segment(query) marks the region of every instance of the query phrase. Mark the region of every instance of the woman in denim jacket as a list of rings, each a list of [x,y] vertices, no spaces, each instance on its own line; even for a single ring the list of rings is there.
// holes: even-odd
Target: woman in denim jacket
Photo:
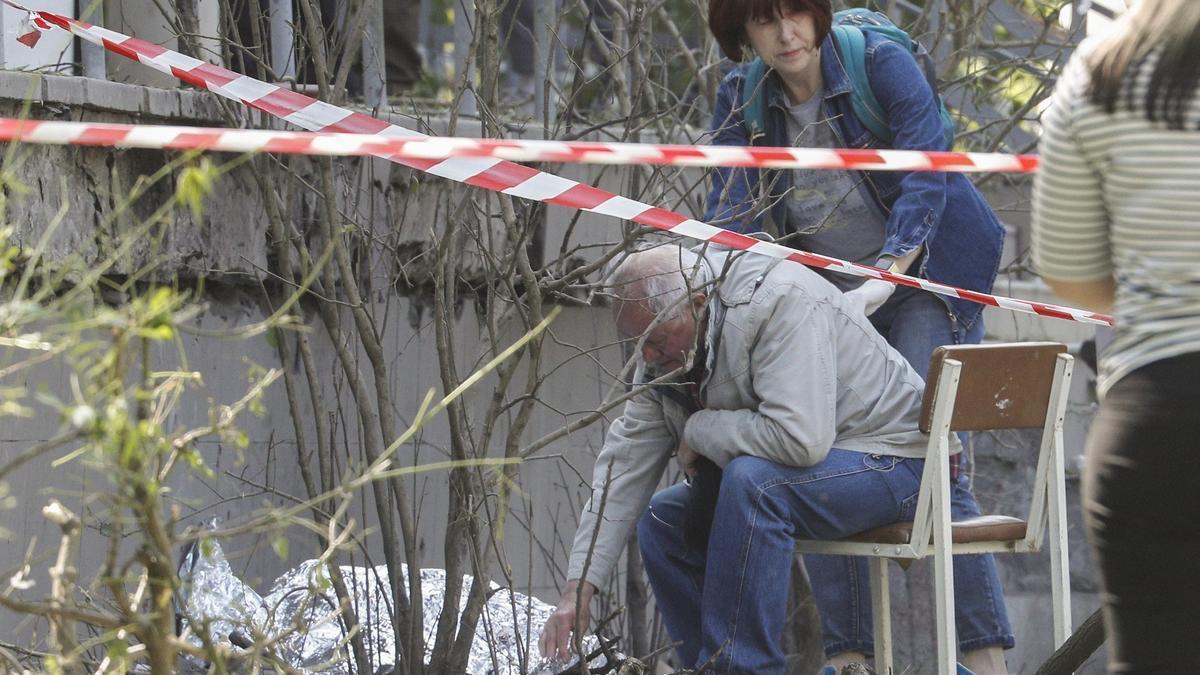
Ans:
[[[782,242],[800,249],[989,293],[998,269],[1005,232],[993,212],[966,176],[961,173],[781,170],[722,167],[715,171],[704,220],[745,234],[771,228]],[[873,93],[884,111],[893,139],[885,146],[855,115],[851,101],[854,87],[831,36],[832,10],[830,0],[709,0],[709,27],[729,59],[742,62],[752,51],[770,67],[762,83],[765,135],[752,141],[744,123],[742,94],[747,65],[736,67],[722,81],[714,107],[712,144],[947,150],[938,103],[918,62],[904,46],[866,31],[866,69]],[[978,343],[983,336],[982,305],[888,283],[823,272],[920,374],[926,374],[933,349],[943,344]],[[822,616],[825,648],[833,667],[863,659],[872,650],[870,604],[851,599],[869,597],[866,559],[807,555],[806,564]],[[1002,649],[1014,646],[994,559],[989,555],[955,557],[957,628],[965,663],[978,673],[1006,673]],[[977,516],[965,474],[957,477],[952,506],[954,518]]]

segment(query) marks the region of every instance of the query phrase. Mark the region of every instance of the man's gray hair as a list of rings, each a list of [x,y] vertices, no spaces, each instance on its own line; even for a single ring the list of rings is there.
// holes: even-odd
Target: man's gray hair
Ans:
[[[672,317],[686,306],[686,300],[694,294],[705,290],[710,280],[708,270],[697,253],[677,245],[662,245],[630,253],[611,267],[606,277],[606,285],[617,302],[641,302],[652,312],[665,318]]]

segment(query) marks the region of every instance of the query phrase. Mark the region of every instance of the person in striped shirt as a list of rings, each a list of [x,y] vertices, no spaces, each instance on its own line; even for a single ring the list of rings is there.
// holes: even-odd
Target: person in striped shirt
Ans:
[[[1042,163],[1034,191],[1033,248],[1035,266],[1051,287],[1067,301],[1095,311],[1113,311],[1115,318],[1114,338],[1099,360],[1098,394],[1103,402],[1088,439],[1083,485],[1085,523],[1100,568],[1109,645],[1109,673],[1200,672],[1200,652],[1193,643],[1200,634],[1200,576],[1193,571],[1200,552],[1200,499],[1194,486],[1200,479],[1200,454],[1194,450],[1200,430],[1200,274],[1200,3],[1195,0],[1141,0],[1104,35],[1084,43],[1073,57],[1058,84],[1053,103],[1043,117]]]

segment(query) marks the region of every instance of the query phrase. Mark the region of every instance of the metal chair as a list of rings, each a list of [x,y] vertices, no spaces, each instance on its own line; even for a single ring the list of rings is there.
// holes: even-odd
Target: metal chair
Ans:
[[[1071,631],[1063,440],[1063,423],[1074,361],[1061,343],[1012,343],[939,347],[933,354],[919,428],[931,436],[913,522],[891,524],[838,541],[799,540],[796,549],[803,553],[871,556],[876,673],[891,675],[893,671],[887,561],[894,558],[903,563],[930,556],[934,557],[937,637],[937,674],[955,675],[957,647],[951,555],[983,553],[1032,553],[1040,550],[1048,529],[1055,647],[1063,643]],[[952,523],[950,516],[949,451],[953,432],[1041,428],[1042,434],[1027,521],[1005,515],[988,515]]]

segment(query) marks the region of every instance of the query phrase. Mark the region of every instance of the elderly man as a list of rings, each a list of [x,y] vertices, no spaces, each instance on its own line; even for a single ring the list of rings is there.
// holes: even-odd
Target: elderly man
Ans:
[[[676,246],[662,246],[629,255],[610,275],[616,326],[621,339],[641,339],[635,383],[672,371],[684,373],[678,384],[650,387],[629,401],[611,426],[596,464],[592,499],[580,518],[562,599],[542,632],[542,654],[566,657],[576,618],[587,628],[589,599],[613,568],[635,522],[646,569],[663,619],[685,666],[708,665],[709,673],[784,673],[781,643],[795,538],[834,539],[913,517],[927,439],[917,428],[923,390],[922,379],[835,287],[806,267],[751,254],[709,248],[703,256]],[[704,457],[723,469],[706,549],[685,542],[690,487],[685,482],[653,494],[672,456],[689,476]],[[853,612],[849,577],[843,588],[814,588],[820,612]]]

